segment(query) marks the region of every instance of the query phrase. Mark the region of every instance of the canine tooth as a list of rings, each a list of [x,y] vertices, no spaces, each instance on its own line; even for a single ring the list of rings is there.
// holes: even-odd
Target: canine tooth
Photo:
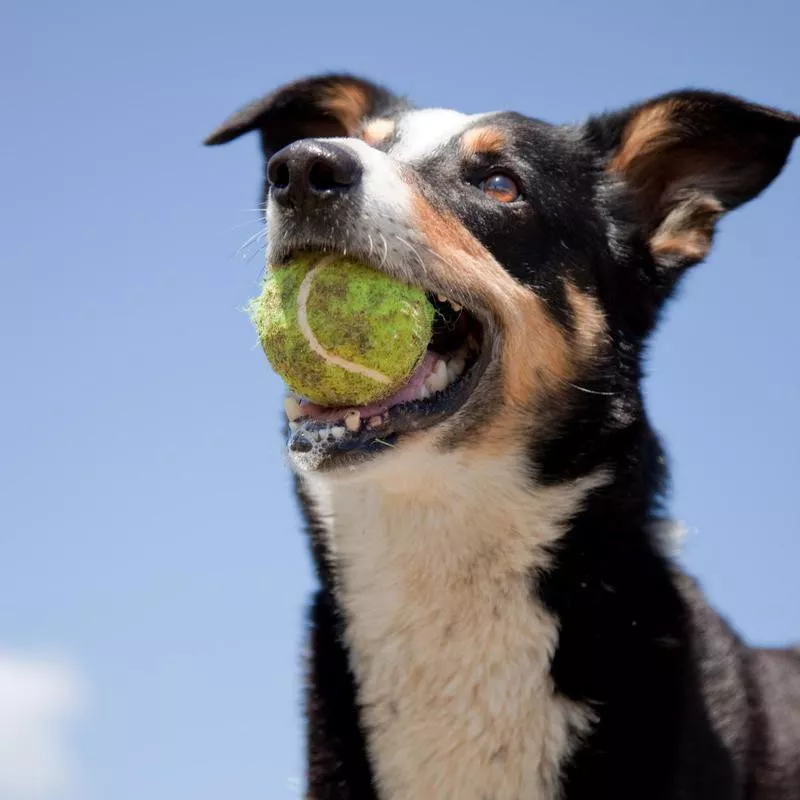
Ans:
[[[349,411],[344,419],[344,422],[346,429],[352,432],[356,432],[360,429],[361,421],[360,415],[358,411]]]
[[[345,436],[346,432],[346,428],[342,426],[333,426],[330,430],[332,437],[336,440],[340,440]]]
[[[435,371],[427,378],[424,385],[432,393],[443,390],[447,385],[448,377],[447,364],[441,359],[437,364]]]
[[[427,386],[423,385],[417,392],[417,399],[426,399],[430,396],[430,392]]]
[[[437,294],[436,296],[438,301],[442,303],[444,303],[448,302],[447,298],[442,294]]]
[[[461,311],[463,307],[459,304],[452,301],[449,301],[451,306],[454,311],[459,312]]]
[[[373,429],[379,427],[383,421],[382,416],[376,415],[369,418],[367,425],[368,429]]]
[[[293,422],[303,416],[302,409],[299,402],[293,396],[288,396],[284,398],[284,408],[286,415],[290,422]]]
[[[455,356],[449,363],[449,370],[457,377],[461,375],[464,369],[465,365],[465,359],[459,356]]]

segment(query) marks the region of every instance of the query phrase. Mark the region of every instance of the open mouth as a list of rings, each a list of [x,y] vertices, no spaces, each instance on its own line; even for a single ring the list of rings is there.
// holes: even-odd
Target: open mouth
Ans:
[[[332,457],[337,453],[374,452],[393,447],[401,435],[431,427],[456,413],[471,396],[489,360],[488,338],[485,327],[476,314],[442,296],[428,293],[435,310],[433,330],[424,358],[405,384],[397,391],[388,397],[364,406],[346,407],[331,407],[318,405],[295,395],[286,396],[285,403],[290,432],[288,447],[293,453]]]

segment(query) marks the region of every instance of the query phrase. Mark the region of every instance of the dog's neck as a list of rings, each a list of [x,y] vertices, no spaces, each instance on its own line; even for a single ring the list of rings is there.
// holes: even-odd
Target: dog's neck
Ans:
[[[479,458],[465,451],[443,455],[422,447],[388,457],[382,466],[349,475],[303,479],[317,518],[322,522],[337,598],[346,620],[346,637],[381,800],[432,800],[442,798],[516,800],[520,797],[556,797],[561,766],[590,720],[587,710],[555,695],[549,665],[557,642],[557,622],[537,599],[534,575],[548,567],[552,547],[579,511],[590,490],[611,480],[603,470],[560,484],[536,486],[522,452]]]
[[[302,479],[312,499],[315,513],[326,527],[328,551],[336,564],[359,564],[369,557],[383,559],[374,567],[384,569],[399,558],[413,566],[417,575],[428,574],[438,582],[449,580],[461,581],[477,559],[491,554],[492,565],[510,575],[546,565],[549,545],[555,543],[582,509],[584,499],[592,489],[610,482],[610,471],[601,468],[577,479],[538,486],[523,452],[511,452],[493,457],[477,458],[467,450],[441,454],[423,446],[406,453],[393,464],[337,476],[310,476]]]

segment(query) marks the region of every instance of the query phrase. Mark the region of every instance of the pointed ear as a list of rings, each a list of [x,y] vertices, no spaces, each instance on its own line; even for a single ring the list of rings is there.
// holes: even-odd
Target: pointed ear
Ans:
[[[404,102],[381,87],[367,81],[348,75],[323,75],[302,80],[286,85],[246,106],[224,121],[203,143],[210,145],[224,144],[246,133],[256,130],[260,131],[264,153],[267,158],[290,143],[302,138],[319,137],[341,137],[353,135],[364,118],[387,113],[396,106],[405,106]]]
[[[664,268],[684,267],[703,259],[710,248],[716,221],[724,213],[755,197],[772,182],[784,166],[794,140],[800,133],[800,117],[743,101],[724,94],[691,90],[668,94],[638,106],[591,120],[587,127],[590,140],[601,149],[606,170],[622,179],[631,189],[649,247],[657,264]]]

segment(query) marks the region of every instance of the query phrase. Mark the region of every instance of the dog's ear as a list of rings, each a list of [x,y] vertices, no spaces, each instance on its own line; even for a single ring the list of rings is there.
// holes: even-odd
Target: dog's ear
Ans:
[[[256,130],[260,132],[264,154],[268,160],[276,151],[299,139],[315,137],[343,137],[353,135],[364,118],[385,114],[406,103],[378,85],[350,75],[324,75],[301,80],[284,86],[239,110],[222,123],[203,143],[210,145],[224,144],[246,133]]]
[[[590,141],[601,150],[606,171],[624,180],[633,191],[640,222],[656,263],[670,272],[700,261],[710,248],[716,221],[724,213],[755,197],[770,184],[783,168],[795,138],[800,134],[800,117],[743,101],[734,97],[718,93],[689,90],[665,95],[640,105],[590,120],[587,126]]]

